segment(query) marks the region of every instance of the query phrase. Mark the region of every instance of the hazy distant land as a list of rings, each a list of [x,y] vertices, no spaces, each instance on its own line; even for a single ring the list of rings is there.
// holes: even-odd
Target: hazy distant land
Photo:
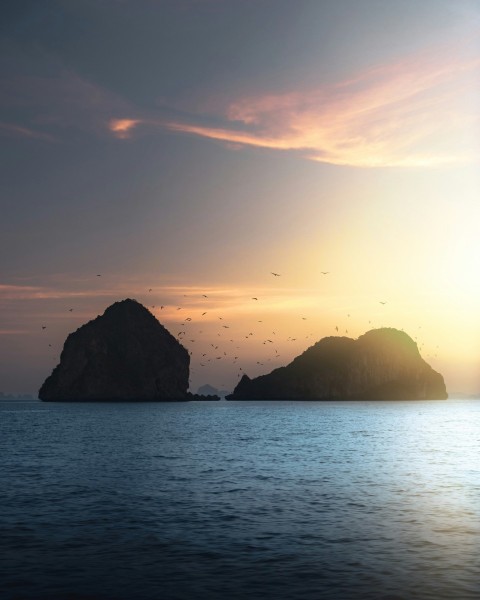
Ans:
[[[31,394],[20,393],[18,394],[5,394],[4,392],[0,392],[0,401],[10,401],[14,400],[23,401],[27,401],[36,400],[38,396],[34,396]]]

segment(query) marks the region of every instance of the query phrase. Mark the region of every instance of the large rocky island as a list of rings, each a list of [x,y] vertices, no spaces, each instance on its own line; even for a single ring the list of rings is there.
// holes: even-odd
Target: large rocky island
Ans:
[[[39,398],[44,401],[144,401],[189,400],[188,388],[190,356],[188,352],[160,323],[147,309],[135,300],[127,299],[115,303],[105,310],[104,314],[87,323],[68,336],[65,342],[60,361],[39,391]]]
[[[245,374],[231,395],[226,397],[230,400],[251,400],[255,399],[270,400],[302,399],[311,400],[399,400],[444,399],[448,397],[443,377],[429,366],[421,357],[416,344],[406,333],[392,328],[384,328],[369,331],[355,340],[347,337],[330,337],[324,338],[308,349],[286,366],[276,369],[268,374],[251,379]]]

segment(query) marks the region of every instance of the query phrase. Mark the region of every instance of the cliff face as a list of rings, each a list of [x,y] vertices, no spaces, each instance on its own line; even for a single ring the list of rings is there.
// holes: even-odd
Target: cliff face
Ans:
[[[395,329],[385,328],[369,331],[356,340],[344,337],[330,337],[322,339],[285,367],[277,369],[266,375],[251,379],[244,375],[228,399],[235,400],[265,399],[356,400],[446,399],[447,395],[443,377],[435,371],[421,358],[416,343],[405,333]]]
[[[190,358],[188,352],[158,321],[146,308],[134,300],[126,299],[107,308],[104,314],[87,323],[66,338],[59,364],[43,384],[39,392],[39,399],[46,401],[134,400],[139,401],[182,400],[187,398]]]

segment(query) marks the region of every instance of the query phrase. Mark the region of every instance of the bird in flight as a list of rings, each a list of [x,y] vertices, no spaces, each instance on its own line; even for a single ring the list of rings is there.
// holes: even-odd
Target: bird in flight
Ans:
[[[72,312],[73,310],[73,308],[71,308],[70,307],[69,312]]]
[[[276,277],[281,276],[280,274],[273,272],[271,272],[272,275]]]
[[[252,297],[253,300],[258,300],[258,298],[256,297]]]
[[[150,289],[147,291],[151,292],[152,290],[152,288],[148,288]]]
[[[42,330],[46,329],[46,326],[42,326]]]
[[[101,277],[101,274],[98,274],[95,276],[100,277]]]
[[[326,272],[322,271],[321,274],[326,275],[330,273],[331,272]]]
[[[387,303],[383,301],[378,302],[383,305],[384,305]]]
[[[208,298],[208,296],[204,294],[203,293],[203,297]]]

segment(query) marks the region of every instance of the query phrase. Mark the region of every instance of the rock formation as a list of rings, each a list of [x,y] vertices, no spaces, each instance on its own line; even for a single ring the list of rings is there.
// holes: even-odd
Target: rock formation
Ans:
[[[60,361],[39,391],[39,399],[46,401],[142,401],[187,400],[190,354],[159,322],[147,309],[135,300],[127,299],[115,303],[105,310],[104,314],[87,323],[68,336],[65,342]]]
[[[345,337],[325,337],[286,366],[276,369],[269,374],[252,379],[244,375],[233,392],[227,399],[236,400],[266,399],[349,400],[391,400],[446,399],[447,395],[443,377],[435,371],[421,358],[416,343],[404,332],[391,328],[384,328],[369,331],[356,340]]]
[[[219,401],[220,399],[219,395],[213,394],[198,394],[189,393],[187,396],[187,400],[196,401]]]
[[[201,398],[194,398],[196,399],[219,400],[223,398],[227,395],[231,393],[231,391],[223,390],[219,390],[213,386],[209,384],[205,384],[198,388],[196,396],[198,396]]]

